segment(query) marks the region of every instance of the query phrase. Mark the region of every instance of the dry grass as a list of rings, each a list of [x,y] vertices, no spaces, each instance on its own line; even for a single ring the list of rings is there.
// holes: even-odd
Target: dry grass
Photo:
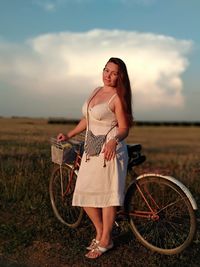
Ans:
[[[200,235],[199,231],[191,247],[179,255],[169,256],[154,254],[143,247],[135,240],[129,231],[125,234],[115,238],[116,249],[94,262],[87,261],[84,256],[85,246],[94,234],[90,225],[74,230],[62,226],[53,215],[50,204],[48,190],[48,184],[52,166],[50,158],[50,147],[49,140],[51,136],[56,136],[58,132],[65,132],[74,126],[50,124],[46,120],[40,119],[19,118],[11,119],[0,118],[0,266],[29,266],[50,266],[54,267],[75,266],[154,266],[199,266],[200,254]],[[199,183],[200,165],[199,159],[200,151],[200,128],[196,127],[141,127],[131,128],[127,143],[142,143],[143,151],[147,158],[146,162],[137,168],[138,173],[149,171],[159,172],[175,176],[189,187],[197,202],[200,206],[200,187]]]

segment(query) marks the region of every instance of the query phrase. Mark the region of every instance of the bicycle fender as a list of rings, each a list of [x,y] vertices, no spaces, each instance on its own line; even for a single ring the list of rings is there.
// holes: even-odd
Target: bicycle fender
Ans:
[[[70,164],[66,163],[64,164],[71,168],[73,168],[73,164]],[[78,174],[78,170],[74,170],[74,172],[77,176]]]
[[[175,184],[179,187],[181,188],[181,189],[185,194],[189,200],[191,204],[193,209],[196,210],[198,209],[197,204],[194,198],[188,188],[181,182],[175,178],[171,176],[167,176],[154,173],[145,173],[147,174],[143,174],[137,177],[136,180],[139,180],[145,177],[152,176],[156,176],[160,178],[168,180]]]

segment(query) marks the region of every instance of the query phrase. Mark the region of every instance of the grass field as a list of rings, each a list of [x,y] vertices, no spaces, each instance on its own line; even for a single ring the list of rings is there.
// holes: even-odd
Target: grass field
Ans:
[[[84,258],[85,246],[93,237],[93,230],[90,224],[84,225],[77,229],[70,229],[60,224],[54,216],[50,205],[48,187],[52,166],[50,155],[50,137],[56,136],[58,132],[65,132],[74,125],[48,124],[46,120],[40,119],[0,118],[0,267],[45,267],[84,266],[123,266],[146,266],[151,267],[164,266],[199,266],[200,258],[200,230],[198,229],[196,237],[191,246],[179,255],[166,256],[153,253],[140,245],[128,229],[118,236],[114,236],[115,248],[94,262]],[[142,126],[131,129],[127,143],[142,143],[143,151],[147,158],[146,162],[136,168],[138,173],[153,171],[172,175],[184,183],[190,190],[200,207],[200,127],[149,127]],[[200,226],[200,214],[198,210],[198,226]]]

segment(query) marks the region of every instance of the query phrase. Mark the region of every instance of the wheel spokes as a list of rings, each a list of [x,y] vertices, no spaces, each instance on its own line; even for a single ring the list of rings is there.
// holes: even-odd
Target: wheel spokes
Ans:
[[[136,190],[134,195],[131,200],[129,204],[129,216],[131,216],[134,223],[134,226],[142,237],[145,240],[154,246],[164,249],[172,249],[181,246],[185,241],[188,237],[190,230],[190,214],[189,214],[186,202],[186,198],[173,188],[166,184],[161,181],[159,183],[157,178],[153,182],[146,180],[145,183],[138,182],[140,190]],[[146,217],[140,215],[146,213]],[[151,213],[150,217],[147,215]]]

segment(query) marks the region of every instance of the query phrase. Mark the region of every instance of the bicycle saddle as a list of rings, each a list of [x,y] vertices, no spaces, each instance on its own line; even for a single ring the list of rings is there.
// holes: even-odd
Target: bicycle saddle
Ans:
[[[134,166],[139,165],[145,161],[146,159],[147,158],[143,155],[141,155],[141,152],[142,148],[141,144],[129,144],[131,145],[127,145],[128,154],[129,160],[128,164],[128,168],[132,168]]]
[[[127,146],[129,158],[134,152],[140,152],[142,148],[141,144],[129,144]]]

